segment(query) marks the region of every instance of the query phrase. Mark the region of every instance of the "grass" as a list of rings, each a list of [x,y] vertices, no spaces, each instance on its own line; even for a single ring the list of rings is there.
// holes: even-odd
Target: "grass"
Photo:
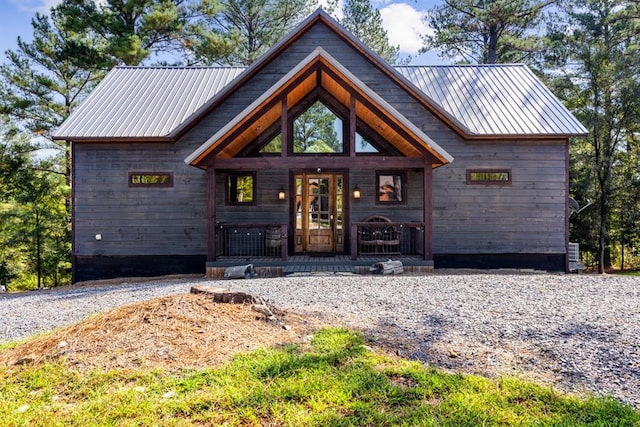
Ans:
[[[550,388],[513,378],[491,380],[479,377],[448,373],[413,362],[391,358],[372,351],[364,345],[361,335],[345,329],[324,329],[317,334],[308,346],[291,346],[278,349],[266,349],[238,356],[229,364],[215,369],[188,370],[171,373],[118,370],[79,372],[65,365],[64,361],[36,366],[23,366],[0,369],[0,426],[188,426],[192,425],[375,426],[405,425],[410,426],[580,426],[640,426],[640,413],[609,398],[580,398],[564,395]]]

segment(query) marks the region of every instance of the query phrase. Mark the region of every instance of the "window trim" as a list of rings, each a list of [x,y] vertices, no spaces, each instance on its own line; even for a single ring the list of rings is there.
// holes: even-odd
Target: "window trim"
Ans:
[[[473,169],[466,169],[466,185],[502,186],[512,186],[512,169],[491,169],[475,168]],[[480,173],[484,174],[495,173],[507,173],[507,180],[473,180],[471,175],[475,173]]]
[[[251,206],[256,204],[257,193],[256,190],[257,182],[256,175],[257,175],[255,171],[235,171],[231,172],[227,172],[225,180],[225,202],[227,205],[244,206]],[[231,178],[245,177],[246,176],[251,176],[253,183],[253,196],[251,201],[243,201],[231,200]],[[237,185],[237,179],[236,181],[236,187]]]
[[[173,172],[161,171],[129,171],[128,174],[128,188],[172,188],[174,185],[174,177]],[[168,182],[162,183],[146,183],[140,182],[136,183],[132,182],[133,177],[137,175],[144,176],[166,176],[169,178]]]

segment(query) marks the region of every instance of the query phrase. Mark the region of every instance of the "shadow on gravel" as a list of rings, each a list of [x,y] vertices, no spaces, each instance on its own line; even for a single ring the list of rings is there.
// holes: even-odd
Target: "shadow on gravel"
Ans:
[[[441,342],[447,334],[452,325],[451,321],[442,316],[432,315],[425,315],[421,322],[414,328],[409,327],[397,319],[388,317],[381,319],[375,327],[368,329],[363,327],[362,331],[365,335],[374,337],[376,342],[401,357],[447,368],[451,366],[443,366],[443,359],[448,358],[434,348],[435,344]]]

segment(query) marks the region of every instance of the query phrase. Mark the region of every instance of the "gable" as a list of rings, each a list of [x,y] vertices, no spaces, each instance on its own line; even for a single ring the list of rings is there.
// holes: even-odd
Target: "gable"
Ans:
[[[196,166],[201,165],[203,160],[212,153],[218,157],[227,158],[233,157],[242,150],[262,132],[281,119],[283,112],[294,106],[319,86],[347,109],[353,104],[356,117],[375,129],[377,133],[391,143],[406,157],[423,157],[429,154],[436,159],[435,164],[446,164],[454,159],[443,149],[386,101],[362,82],[322,48],[317,48],[225,126],[185,159],[186,163]]]

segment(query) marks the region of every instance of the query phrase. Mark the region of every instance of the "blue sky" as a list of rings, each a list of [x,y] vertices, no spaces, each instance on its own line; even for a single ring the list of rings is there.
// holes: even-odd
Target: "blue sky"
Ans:
[[[429,31],[427,27],[422,23],[421,18],[429,8],[440,1],[436,0],[408,0],[401,2],[390,0],[373,0],[381,12],[385,28],[388,32],[391,44],[399,45],[403,54],[409,54],[413,56],[413,64],[436,64],[444,62],[431,52],[423,55],[417,55],[421,42],[417,34]],[[0,0],[0,59],[4,61],[4,52],[8,49],[15,49],[18,35],[25,39],[30,39],[32,32],[30,22],[36,12],[46,13],[52,5],[56,4],[60,0]]]

